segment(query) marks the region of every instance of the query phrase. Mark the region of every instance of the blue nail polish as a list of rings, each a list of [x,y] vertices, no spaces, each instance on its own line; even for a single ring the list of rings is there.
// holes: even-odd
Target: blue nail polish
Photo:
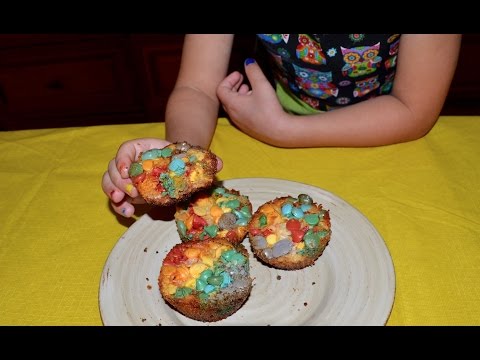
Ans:
[[[255,63],[255,60],[252,58],[247,58],[245,61],[245,65],[247,66],[253,63]]]
[[[124,216],[126,212],[126,209],[124,208],[122,208],[121,211]]]

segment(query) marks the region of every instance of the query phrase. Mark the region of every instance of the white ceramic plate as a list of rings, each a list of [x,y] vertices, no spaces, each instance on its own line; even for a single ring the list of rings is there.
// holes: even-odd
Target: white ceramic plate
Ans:
[[[163,259],[169,250],[180,241],[173,218],[164,220],[154,219],[148,214],[143,216],[132,225],[119,240],[107,259],[101,278],[99,300],[101,316],[104,325],[327,325],[385,325],[393,305],[395,289],[395,277],[393,265],[389,252],[382,238],[366,217],[342,199],[322,189],[306,184],[284,180],[264,178],[227,179],[223,183],[224,187],[236,189],[249,197],[254,211],[263,203],[277,197],[307,193],[318,203],[330,211],[332,234],[330,242],[323,254],[314,265],[305,269],[292,271],[279,270],[263,266],[252,254],[248,238],[243,243],[250,252],[251,275],[254,279],[250,296],[242,307],[235,314],[219,322],[203,323],[183,316],[165,303],[159,291],[157,280]]]

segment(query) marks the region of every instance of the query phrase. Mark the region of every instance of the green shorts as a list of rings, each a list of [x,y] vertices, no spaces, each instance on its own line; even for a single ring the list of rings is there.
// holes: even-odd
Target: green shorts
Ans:
[[[293,114],[302,115],[307,115],[312,114],[321,113],[322,111],[317,110],[312,107],[297,97],[288,89],[284,87],[282,83],[276,81],[276,93],[280,103],[284,109],[286,111]]]

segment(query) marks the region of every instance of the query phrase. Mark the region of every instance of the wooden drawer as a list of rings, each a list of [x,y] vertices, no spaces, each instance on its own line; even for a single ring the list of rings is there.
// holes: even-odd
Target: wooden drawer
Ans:
[[[135,85],[126,44],[126,39],[120,38],[106,41],[102,39],[90,41],[49,46],[9,49],[0,50],[0,123],[3,128],[23,128],[19,123],[26,123],[24,128],[43,127],[42,121],[47,121],[53,126],[63,126],[76,125],[74,119],[92,115],[100,116],[115,113],[133,113],[142,111],[141,99],[135,90]],[[64,119],[60,125],[55,123],[55,117]],[[70,117],[71,121],[66,120]]]

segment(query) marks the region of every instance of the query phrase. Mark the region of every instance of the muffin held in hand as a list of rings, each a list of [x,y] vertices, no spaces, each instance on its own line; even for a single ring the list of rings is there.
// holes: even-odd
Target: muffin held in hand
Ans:
[[[242,195],[236,190],[232,189],[228,189],[222,186],[215,186],[207,190],[204,190],[193,195],[189,201],[177,205],[175,217],[178,232],[182,241],[213,239],[223,239],[235,243],[241,243],[247,234],[247,226],[252,216],[252,206],[247,196]]]
[[[158,280],[160,291],[163,298],[177,310],[186,316],[199,321],[208,322],[219,321],[235,313],[244,303],[250,294],[252,286],[252,280],[249,274],[249,265],[248,252],[242,244],[235,245],[223,240],[205,240],[177,244],[169,252],[163,262]]]
[[[301,269],[314,264],[323,252],[330,239],[331,229],[329,211],[322,208],[322,205],[316,204],[308,194],[301,194],[296,198],[290,196],[277,198],[260,206],[253,216],[248,228],[249,238],[254,254],[264,262],[276,268],[288,270]]]
[[[209,151],[196,146],[192,146],[185,142],[173,143],[161,149],[151,149],[140,154],[138,160],[132,163],[129,169],[129,175],[134,185],[137,189],[140,195],[150,204],[166,206],[171,205],[188,198],[195,192],[210,187],[213,182],[217,167],[217,159],[215,155]]]

